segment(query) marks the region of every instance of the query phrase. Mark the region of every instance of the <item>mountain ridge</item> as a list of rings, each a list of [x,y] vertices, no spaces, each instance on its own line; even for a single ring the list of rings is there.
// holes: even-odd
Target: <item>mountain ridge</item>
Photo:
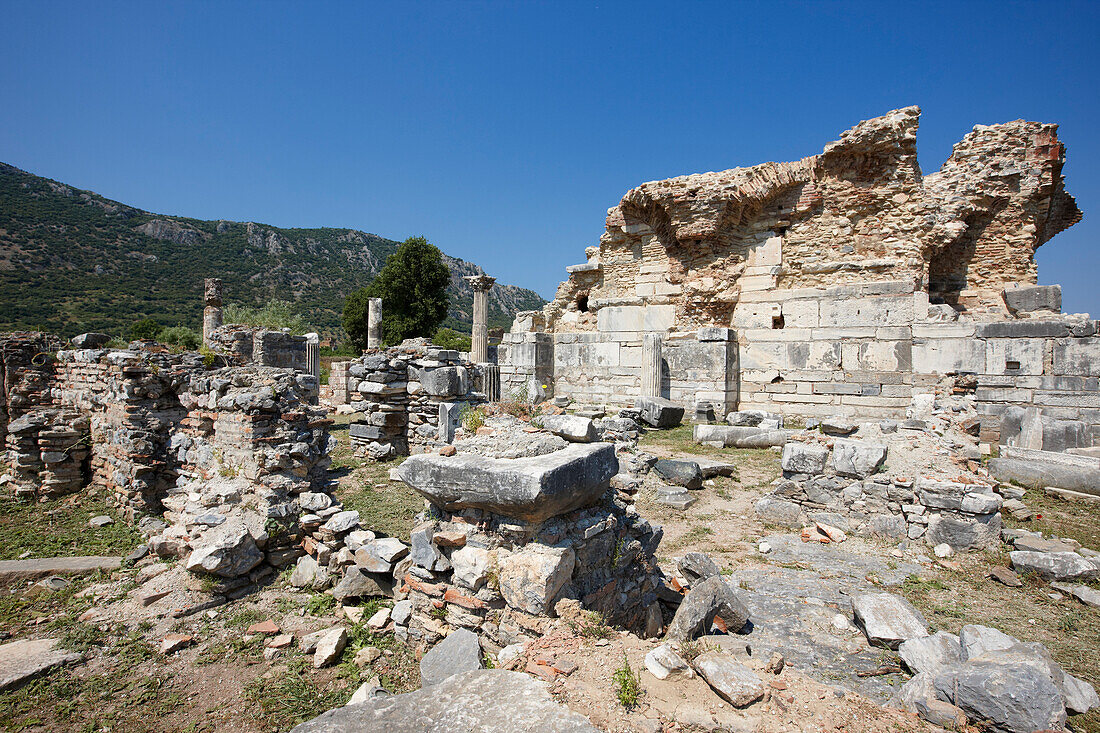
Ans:
[[[150,212],[0,162],[0,330],[46,330],[69,336],[88,330],[122,333],[133,321],[151,317],[166,326],[183,325],[201,329],[202,282],[205,277],[223,278],[226,304],[257,305],[271,298],[294,302],[309,324],[327,334],[340,333],[339,321],[345,295],[369,283],[399,243],[367,232],[345,228],[282,228],[255,222],[198,219]],[[451,273],[449,316],[444,325],[468,331],[472,310],[472,292],[462,276],[484,273],[479,265],[443,254]],[[508,326],[516,311],[541,308],[545,301],[531,290],[498,283],[490,293],[490,326]]]

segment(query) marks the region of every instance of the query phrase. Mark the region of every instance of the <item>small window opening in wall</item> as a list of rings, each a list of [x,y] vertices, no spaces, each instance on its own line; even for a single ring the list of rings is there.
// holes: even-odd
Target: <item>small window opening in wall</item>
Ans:
[[[588,294],[580,294],[576,299],[576,304],[577,308],[580,312],[585,313],[589,311],[588,298]]]
[[[779,314],[772,317],[772,329],[783,329],[785,324],[783,315]]]
[[[783,382],[784,381],[782,375],[778,375],[772,379],[771,382],[773,384],[778,384]]]
[[[1006,371],[1019,371],[1021,368],[1021,362],[1012,360],[1006,360],[1006,364],[1005,367]]]

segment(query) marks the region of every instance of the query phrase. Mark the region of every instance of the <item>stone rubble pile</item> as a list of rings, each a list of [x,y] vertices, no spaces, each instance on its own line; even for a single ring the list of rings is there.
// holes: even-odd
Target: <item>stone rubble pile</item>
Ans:
[[[1068,715],[1078,715],[1100,706],[1100,700],[1093,686],[1067,673],[1054,661],[1046,647],[1039,643],[1024,643],[993,628],[975,625],[963,626],[958,637],[945,633],[913,635],[898,646],[901,658],[914,676],[898,692],[890,704],[910,711],[937,725],[962,727],[968,720],[1005,733],[1028,733],[1039,730],[1064,730]]]

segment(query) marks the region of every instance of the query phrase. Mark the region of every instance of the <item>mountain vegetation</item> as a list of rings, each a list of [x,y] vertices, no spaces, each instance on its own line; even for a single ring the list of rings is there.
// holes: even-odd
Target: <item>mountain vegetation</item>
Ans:
[[[70,336],[89,330],[124,335],[135,322],[148,318],[165,327],[182,326],[201,329],[203,278],[222,277],[227,305],[253,309],[275,300],[288,301],[310,326],[327,335],[342,336],[340,321],[346,295],[368,285],[400,243],[357,230],[331,228],[285,229],[252,222],[209,221],[154,214],[0,163],[0,330],[44,330]],[[450,274],[448,314],[443,326],[468,332],[472,310],[472,292],[461,276],[482,273],[477,265],[443,255]],[[516,311],[540,308],[546,302],[532,291],[499,283],[490,294],[490,326],[507,327]]]

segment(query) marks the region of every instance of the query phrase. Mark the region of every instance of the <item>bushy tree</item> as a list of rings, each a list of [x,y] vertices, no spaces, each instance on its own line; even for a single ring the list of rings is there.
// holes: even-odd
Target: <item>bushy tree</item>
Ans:
[[[162,329],[156,336],[157,340],[165,344],[178,347],[185,350],[198,350],[202,338],[193,330],[185,326],[179,325]]]
[[[431,336],[447,316],[448,302],[446,288],[450,281],[450,272],[443,260],[440,251],[423,237],[412,237],[404,241],[394,254],[390,255],[376,278],[368,286],[350,294],[346,300],[342,320],[344,328],[357,351],[367,347],[368,299],[373,297],[382,298],[381,340],[383,345],[393,345],[407,338]]]
[[[155,340],[163,327],[158,322],[151,318],[144,318],[133,323],[129,329],[129,334],[132,339],[139,340]]]

